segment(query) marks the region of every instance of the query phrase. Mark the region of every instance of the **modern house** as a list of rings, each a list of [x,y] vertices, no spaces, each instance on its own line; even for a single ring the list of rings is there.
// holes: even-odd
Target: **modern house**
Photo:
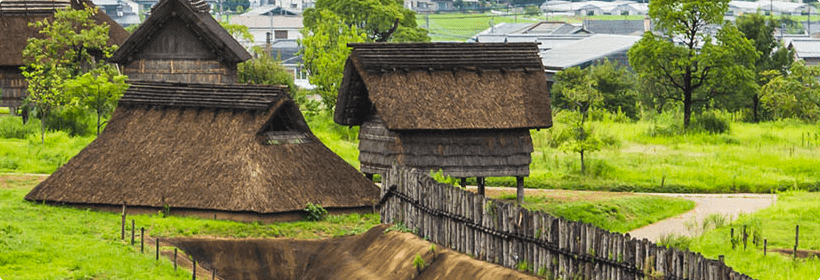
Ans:
[[[549,87],[554,81],[554,75],[560,71],[572,67],[576,67],[585,68],[606,59],[617,63],[621,65],[628,65],[627,51],[642,38],[640,36],[596,34],[586,38],[558,47],[540,53],[547,76]]]
[[[313,134],[284,86],[236,84],[236,63],[249,59],[250,55],[210,15],[208,5],[202,1],[164,0],[153,8],[149,17],[113,56],[112,60],[122,65],[131,85],[124,94],[105,130],[90,144],[27,195],[27,200],[89,208],[118,211],[127,206],[130,213],[153,213],[170,210],[171,214],[248,221],[301,220],[307,203],[320,205],[332,213],[371,211],[378,198],[379,188],[321,143]]]
[[[523,177],[528,176],[533,148],[529,130],[552,127],[550,97],[537,47],[535,43],[406,43],[402,44],[374,43],[370,44],[349,44],[353,49],[345,65],[344,75],[337,102],[334,121],[340,125],[361,126],[359,134],[359,158],[364,174],[382,174],[394,165],[402,165],[425,170],[441,170],[445,174],[458,178],[477,177],[479,192],[483,193],[483,177],[517,177],[519,198],[523,197]]]
[[[38,28],[29,26],[29,23],[53,18],[54,12],[58,9],[69,7],[76,9],[83,9],[84,5],[94,6],[89,0],[2,0],[0,4],[0,93],[0,107],[16,108],[20,106],[27,95],[27,85],[20,69],[23,64],[22,51],[26,47],[28,38],[43,36],[38,33]],[[94,20],[99,24],[105,23],[109,25],[109,45],[121,45],[130,34],[104,13],[97,13]]]

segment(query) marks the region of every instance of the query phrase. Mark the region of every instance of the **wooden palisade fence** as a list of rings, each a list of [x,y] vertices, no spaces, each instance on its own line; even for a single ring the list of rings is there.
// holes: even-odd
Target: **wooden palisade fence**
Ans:
[[[752,278],[734,271],[722,262],[705,258],[702,254],[659,246],[645,239],[639,240],[623,234],[610,232],[589,224],[569,221],[540,212],[532,212],[511,203],[500,202],[450,185],[437,182],[426,174],[418,171],[394,166],[383,178],[383,186],[381,196],[381,218],[383,223],[402,223],[421,237],[482,260],[516,269],[526,266],[533,273],[552,279],[703,279],[707,280]]]

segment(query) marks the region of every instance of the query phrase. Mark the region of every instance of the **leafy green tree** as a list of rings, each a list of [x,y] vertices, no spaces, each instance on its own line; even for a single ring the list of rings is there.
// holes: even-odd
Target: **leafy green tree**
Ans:
[[[114,111],[117,102],[129,85],[125,81],[127,77],[119,74],[117,70],[111,65],[106,65],[107,67],[98,68],[66,82],[63,86],[65,91],[72,100],[71,105],[90,110],[94,112],[96,116],[96,134],[99,135],[101,128],[107,121],[102,120],[104,116],[108,116]]]
[[[354,27],[343,24],[340,18],[330,11],[322,10],[320,14],[324,20],[311,30],[303,29],[303,37],[300,41],[302,48],[300,52],[303,56],[303,63],[310,73],[309,80],[311,84],[316,85],[316,90],[321,97],[325,109],[332,112],[335,106],[339,88],[341,84],[345,62],[351,51],[347,44],[367,41],[367,36]]]
[[[751,42],[732,24],[722,22],[723,15],[728,8],[728,0],[657,0],[649,2],[649,16],[656,22],[658,29],[665,31],[661,36],[650,32],[645,33],[642,39],[629,50],[629,59],[630,63],[642,79],[653,79],[666,85],[669,95],[662,98],[681,102],[683,106],[683,123],[685,128],[689,127],[692,112],[695,105],[709,103],[717,94],[738,93],[738,91],[728,91],[729,87],[715,88],[715,86],[736,84],[746,86],[750,83],[744,79],[753,79],[754,75],[752,68],[757,55]],[[714,39],[707,29],[710,24],[723,24]]]
[[[244,11],[250,7],[250,3],[249,0],[227,0],[221,5],[224,5],[225,9],[235,11],[238,13],[242,13],[239,11]]]
[[[744,34],[745,38],[752,40],[755,48],[761,54],[755,62],[755,80],[759,86],[766,85],[767,81],[762,75],[765,71],[772,70],[778,71],[782,74],[785,74],[791,65],[794,55],[793,51],[786,48],[775,39],[774,32],[779,25],[774,19],[766,17],[758,13],[746,14],[737,17],[736,22],[738,29]],[[760,96],[757,92],[751,95],[750,103],[752,114],[752,120],[758,123],[761,119],[761,112]]]
[[[577,67],[571,68],[561,72],[560,76],[556,75],[556,81],[551,90],[554,107],[565,109],[572,109],[577,105],[568,99],[565,93],[566,90],[573,87],[587,76],[594,81],[594,89],[601,93],[602,99],[600,106],[610,112],[615,113],[621,110],[624,114],[633,119],[637,117],[637,94],[636,90],[637,86],[637,78],[634,73],[625,67],[621,67],[608,60],[606,60],[601,63],[586,68],[582,70]]]
[[[333,20],[340,20],[344,24],[350,27],[355,27],[357,31],[367,35],[368,41],[383,42],[426,42],[430,40],[425,30],[417,26],[415,12],[403,7],[403,1],[399,0],[317,0],[314,8],[307,8],[303,14],[303,22],[306,30],[312,31],[329,19],[322,11],[329,11],[338,17]],[[398,37],[408,41],[394,41],[393,34],[408,33]],[[407,36],[412,33],[416,36]]]
[[[281,61],[273,58],[267,54],[263,54],[258,57],[244,62],[237,65],[238,79],[239,83],[261,84],[268,85],[286,85],[290,94],[296,93],[296,87],[294,83],[294,76],[283,66]]]
[[[598,104],[604,99],[600,92],[596,88],[596,81],[589,75],[579,68],[575,67],[561,71],[556,74],[556,81],[565,84],[562,91],[566,102],[572,106],[573,114],[570,114],[567,120],[563,120],[570,126],[568,130],[561,133],[567,133],[571,137],[565,137],[566,141],[559,148],[563,150],[580,154],[581,173],[585,173],[585,153],[601,150],[602,142],[594,135],[592,129],[586,122],[588,115],[589,109]]]
[[[820,74],[820,67],[813,67],[807,66],[801,61],[795,61],[790,68],[786,75],[776,70],[769,70],[762,75],[769,77],[769,82],[761,88],[761,103],[772,111],[775,118],[798,118],[809,121],[817,121],[820,116],[820,82],[817,78]]]
[[[98,9],[89,7],[78,11],[68,7],[55,12],[52,22],[47,19],[29,24],[39,28],[43,38],[29,38],[28,43],[22,54],[25,65],[21,69],[28,83],[28,96],[25,103],[41,121],[41,142],[44,142],[45,125],[46,117],[53,111],[71,103],[72,97],[64,91],[65,84],[70,81],[92,70],[105,67],[106,63],[103,59],[110,57],[116,46],[107,46],[109,25],[105,24],[97,24],[93,18]]]

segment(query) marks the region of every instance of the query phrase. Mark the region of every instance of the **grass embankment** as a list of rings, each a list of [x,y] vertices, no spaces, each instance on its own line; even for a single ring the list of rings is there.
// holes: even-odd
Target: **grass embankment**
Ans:
[[[675,216],[693,209],[695,205],[692,201],[679,198],[673,198],[641,195],[592,192],[578,192],[557,191],[545,193],[533,194],[528,193],[525,197],[523,206],[529,210],[542,211],[574,221],[583,221],[611,231],[624,233],[650,224],[666,218]],[[516,199],[515,194],[503,193],[491,197],[513,201]]]
[[[146,244],[146,253],[139,253],[139,246],[131,246],[128,241],[120,240],[120,214],[46,205],[24,201],[23,197],[40,180],[25,176],[2,176],[0,183],[0,252],[0,277],[7,279],[191,279],[190,273],[182,270],[174,272],[172,263],[167,260],[155,261],[152,246]],[[170,216],[165,218],[158,215],[132,215],[128,219],[136,219],[136,228],[145,227],[150,236],[169,237],[195,236],[242,237],[285,237],[313,239],[362,233],[379,223],[378,214],[352,215],[329,216],[325,221],[263,224],[224,221]]]
[[[718,255],[724,255],[727,265],[756,279],[799,279],[814,280],[820,277],[820,258],[798,259],[770,251],[775,248],[792,250],[794,246],[794,235],[795,225],[800,225],[800,238],[798,246],[798,250],[820,250],[820,203],[820,193],[809,193],[802,191],[794,191],[779,194],[777,203],[773,206],[750,215],[744,215],[729,225],[712,230],[699,237],[692,239],[689,246],[690,250],[700,252],[710,258],[718,259]],[[738,245],[736,250],[732,250],[730,239],[730,229],[735,227],[735,237],[743,226],[747,225],[749,231],[753,232],[758,228],[761,237],[768,240],[768,254],[764,257],[763,250],[763,241],[756,245],[751,243],[753,237],[749,237],[747,250],[743,250],[742,242]]]

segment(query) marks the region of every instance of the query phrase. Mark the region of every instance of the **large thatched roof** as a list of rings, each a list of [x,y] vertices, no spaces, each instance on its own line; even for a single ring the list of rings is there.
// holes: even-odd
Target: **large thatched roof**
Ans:
[[[63,8],[70,5],[73,9],[83,9],[83,4],[94,6],[90,0],[1,0],[0,5],[0,66],[19,66],[23,65],[21,53],[30,37],[41,37],[37,28],[28,26],[29,23],[49,18],[53,18],[53,14],[56,9]],[[99,11],[95,16],[96,22],[109,24],[109,45],[122,44],[129,35],[123,28],[103,12]]]
[[[375,43],[371,44],[350,44],[353,50],[346,63],[334,120],[341,125],[361,125],[367,116],[377,114],[383,119],[388,129],[396,130],[506,129],[523,128],[546,128],[552,125],[549,94],[537,45],[533,43],[506,43],[502,44],[482,43],[406,43],[400,44]]]
[[[124,65],[136,59],[140,52],[156,43],[153,37],[158,35],[170,26],[174,26],[176,21],[181,21],[189,31],[194,33],[194,37],[200,41],[220,60],[229,64],[235,64],[250,59],[251,55],[210,15],[208,4],[201,0],[162,0],[151,9],[151,14],[126,42],[113,54],[111,61]],[[197,60],[201,57],[191,57]]]
[[[297,107],[285,92],[285,88],[277,86],[181,84],[134,81],[124,96],[104,132],[93,142],[28,194],[25,199],[71,204],[120,205],[124,202],[131,206],[162,207],[166,204],[173,209],[196,209],[267,214],[301,210],[308,201],[332,209],[354,208],[373,205],[378,196],[378,188],[325,146],[311,133]]]

